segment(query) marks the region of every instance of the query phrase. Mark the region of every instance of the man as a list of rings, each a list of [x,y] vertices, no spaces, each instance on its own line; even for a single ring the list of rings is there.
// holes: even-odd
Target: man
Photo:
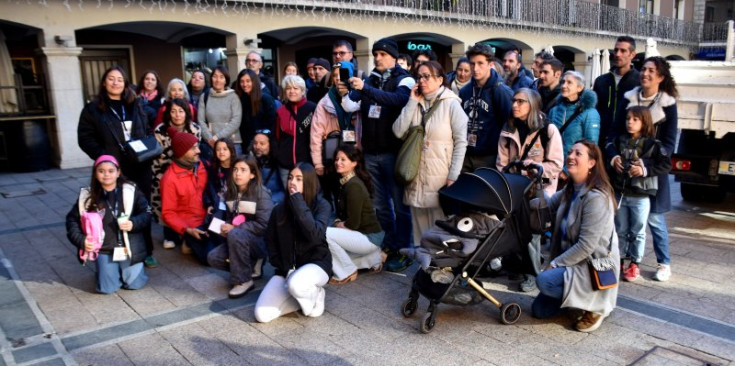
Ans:
[[[352,44],[345,40],[340,40],[335,42],[333,46],[332,59],[333,57],[332,63],[333,65],[344,61],[351,62],[354,66],[356,70],[357,68],[357,59],[354,58],[354,54]],[[363,70],[357,70],[357,78],[363,78],[364,74]]]
[[[405,70],[411,72],[411,70],[413,63],[413,59],[407,54],[400,53],[397,59],[397,64]]]
[[[206,214],[203,201],[203,195],[207,182],[207,173],[199,159],[200,152],[198,139],[194,135],[183,132],[178,132],[173,128],[169,128],[169,132],[173,154],[173,162],[166,171],[161,180],[162,204],[162,217],[165,224],[170,228],[183,237],[182,253],[186,253],[192,250],[194,254],[201,263],[207,265],[207,254],[212,249],[212,245],[208,239],[206,229],[203,225]]]
[[[640,76],[638,71],[632,67],[632,61],[635,57],[636,53],[636,42],[631,36],[619,36],[616,41],[613,53],[613,68],[608,72],[598,77],[594,83],[593,90],[597,95],[597,110],[601,118],[600,133],[598,144],[602,149],[605,146],[607,137],[610,131],[617,118],[618,106],[623,100],[625,93],[640,85]]]
[[[307,62],[306,68],[307,70],[307,78],[305,79],[305,83],[307,90],[310,89],[316,85],[315,81],[316,77],[314,71],[314,65],[317,59],[318,58],[309,58]]]
[[[261,72],[262,66],[263,68],[263,63],[261,54],[255,51],[250,51],[246,57],[246,67],[251,70],[258,74],[261,80],[262,84],[262,89],[268,92],[272,97],[277,99],[279,95],[279,91],[277,85],[271,77],[266,75]]]
[[[553,55],[545,51],[538,52],[540,53],[535,54],[534,61],[531,67],[534,79],[535,78],[539,78],[540,74],[539,71],[542,63],[549,60],[554,59]]]
[[[437,61],[438,57],[434,51],[430,49],[426,50],[419,50],[414,52],[413,55],[414,62],[413,66],[413,70],[417,70],[419,65],[424,62],[431,61]]]
[[[306,95],[307,99],[308,100],[314,103],[318,103],[327,93],[329,89],[328,85],[329,77],[331,70],[331,66],[327,60],[323,58],[318,58],[313,65],[315,85],[309,89]]]
[[[388,253],[389,257],[384,267],[388,271],[402,271],[411,264],[410,260],[397,251],[411,245],[412,228],[409,208],[403,204],[403,194],[404,188],[395,182],[394,173],[397,153],[403,141],[394,136],[392,129],[393,124],[408,101],[411,90],[415,82],[408,72],[396,64],[398,53],[398,46],[395,40],[385,37],[374,44],[372,50],[375,66],[369,77],[364,80],[357,77],[350,78],[351,91],[347,95],[348,90],[343,82],[339,87],[340,94],[350,96],[342,99],[342,105],[347,112],[360,110],[362,114],[362,144],[367,171],[370,175],[374,189],[373,204],[377,212],[378,218],[385,233],[383,247]]]
[[[515,92],[521,88],[526,88],[530,87],[534,80],[521,73],[522,64],[521,59],[521,54],[514,50],[506,52],[503,59],[503,68],[506,74],[506,84]]]
[[[467,138],[468,144],[462,171],[467,172],[482,167],[494,167],[496,163],[498,141],[502,127],[509,117],[511,109],[512,90],[504,84],[502,80],[494,69],[493,52],[489,45],[477,43],[468,49],[467,56],[470,62],[472,80],[460,90],[459,96],[462,100],[462,105],[465,112],[469,116]]]
[[[561,85],[560,81],[563,70],[563,64],[558,59],[554,58],[542,62],[539,68],[539,81],[537,85],[537,89],[542,99],[542,106],[543,112],[547,114],[553,106],[556,98],[561,93]]]

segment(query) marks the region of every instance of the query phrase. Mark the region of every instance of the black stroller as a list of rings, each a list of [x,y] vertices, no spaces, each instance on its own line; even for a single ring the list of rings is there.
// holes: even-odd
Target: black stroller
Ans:
[[[527,246],[531,238],[529,200],[529,193],[533,188],[542,189],[540,165],[526,168],[519,165],[518,168],[538,170],[533,180],[518,174],[503,173],[493,169],[481,168],[471,173],[463,173],[453,185],[441,189],[439,193],[440,204],[445,214],[457,217],[469,216],[468,212],[480,212],[496,216],[499,221],[484,237],[475,237],[480,241],[473,253],[462,253],[454,240],[444,242],[446,249],[437,251],[432,257],[431,265],[444,271],[452,276],[443,283],[437,283],[427,271],[419,270],[414,277],[408,298],[403,302],[401,310],[404,317],[411,317],[418,308],[419,295],[426,297],[430,302],[426,313],[421,320],[420,329],[423,333],[429,333],[435,324],[439,303],[462,305],[476,304],[486,299],[500,309],[500,320],[505,324],[513,324],[519,319],[522,311],[520,305],[516,303],[503,304],[488,293],[475,279],[479,274],[484,273],[487,264],[492,258],[503,257],[504,268],[520,273],[537,274],[531,262]],[[437,221],[437,225],[460,238],[465,239],[475,234],[462,229],[458,222],[459,230],[454,230],[445,222]]]

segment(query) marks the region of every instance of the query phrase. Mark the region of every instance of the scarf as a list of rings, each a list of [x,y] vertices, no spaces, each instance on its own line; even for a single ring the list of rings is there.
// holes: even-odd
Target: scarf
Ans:
[[[155,90],[154,91],[149,93],[145,91],[143,91],[139,94],[148,100],[149,101],[151,101],[157,96],[158,92],[159,91]]]
[[[338,93],[336,87],[333,87],[329,89],[328,95],[334,107],[337,117],[340,129],[341,130],[349,130],[352,125],[352,114],[345,111],[342,107],[340,102],[342,97]]]
[[[356,175],[354,171],[352,171],[345,176],[341,177],[339,181],[342,186],[344,185],[351,179]]]
[[[299,102],[293,103],[289,101],[285,103],[282,107],[278,109],[277,113],[279,129],[287,134],[292,136],[296,136],[296,126],[297,122],[295,118],[298,114],[298,108],[299,108],[306,104],[307,100],[304,96]]]
[[[188,163],[180,159],[173,159],[174,163],[182,168],[186,169],[186,170],[194,172],[195,175],[196,173],[196,167],[199,165],[196,163]]]

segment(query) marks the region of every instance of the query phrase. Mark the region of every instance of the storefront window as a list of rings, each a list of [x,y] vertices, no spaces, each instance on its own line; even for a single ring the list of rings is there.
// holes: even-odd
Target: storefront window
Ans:
[[[225,54],[225,48],[184,48],[184,63],[186,74],[186,78],[185,82],[189,81],[191,74],[194,70],[203,69],[207,70],[207,72],[211,72],[214,67],[222,65],[226,65],[227,58]]]

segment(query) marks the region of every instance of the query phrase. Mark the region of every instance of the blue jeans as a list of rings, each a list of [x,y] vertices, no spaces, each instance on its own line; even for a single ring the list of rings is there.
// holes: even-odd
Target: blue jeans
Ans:
[[[395,182],[394,174],[396,159],[396,154],[364,154],[366,169],[371,177],[371,181],[374,189],[373,204],[374,208],[377,212],[377,217],[385,233],[382,248],[396,250],[409,247],[411,244],[412,228],[410,211],[409,207],[403,204],[404,188]]]
[[[619,241],[620,254],[628,258],[629,256],[634,263],[639,263],[643,260],[646,235],[645,228],[650,209],[650,198],[647,196],[624,196],[620,202],[620,206],[615,217],[615,223]]]
[[[131,266],[129,260],[117,262],[112,261],[112,255],[106,254],[100,254],[96,261],[97,265],[96,280],[97,278],[96,291],[105,294],[111,294],[116,292],[121,288],[132,290],[136,290],[142,288],[147,282],[148,278],[144,270],[144,266],[142,262]]]
[[[651,212],[648,217],[648,226],[652,235],[654,251],[658,262],[656,263],[670,265],[669,244],[668,231],[664,213],[657,213]]]
[[[562,299],[564,292],[564,276],[566,269],[565,267],[559,267],[555,268],[550,268],[543,271],[536,277],[537,287],[542,294],[555,299]]]
[[[211,234],[215,238],[213,238],[200,234],[202,240],[198,240],[194,237],[188,234],[184,234],[184,239],[186,243],[190,248],[193,254],[202,265],[209,266],[207,259],[209,252],[213,250],[218,242],[215,234]],[[197,228],[207,233],[207,227],[201,226]]]

